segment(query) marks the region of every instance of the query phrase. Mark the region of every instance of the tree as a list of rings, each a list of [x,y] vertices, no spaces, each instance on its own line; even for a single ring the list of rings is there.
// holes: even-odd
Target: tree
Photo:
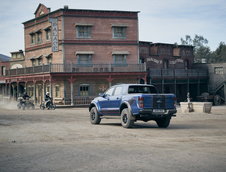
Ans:
[[[214,57],[213,62],[226,62],[226,44],[224,42],[220,42],[219,46],[218,47],[214,52],[214,53],[215,59]]]
[[[207,46],[208,42],[208,40],[202,36],[200,35],[194,35],[196,36],[192,39],[190,35],[186,35],[184,40],[182,37],[181,40],[181,44],[184,45],[189,45],[194,46],[194,58],[195,62],[201,62],[201,59],[207,59],[208,62],[211,58],[212,54],[209,47]]]

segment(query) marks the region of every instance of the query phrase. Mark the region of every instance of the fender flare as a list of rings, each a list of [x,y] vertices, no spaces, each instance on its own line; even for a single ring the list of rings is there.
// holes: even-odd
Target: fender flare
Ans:
[[[120,106],[120,114],[121,112],[124,108],[123,108],[125,104],[132,115],[132,110],[130,105],[129,102],[125,101],[126,102],[122,102]]]
[[[95,106],[96,107],[98,112],[99,112],[99,107],[96,102],[91,102],[91,104],[89,106],[89,110],[90,112],[91,108]]]

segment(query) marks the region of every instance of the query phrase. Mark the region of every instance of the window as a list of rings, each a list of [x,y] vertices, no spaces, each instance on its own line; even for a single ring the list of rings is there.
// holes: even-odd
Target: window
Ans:
[[[46,92],[52,93],[50,91],[50,85],[47,85],[46,88]]]
[[[214,70],[214,74],[224,74],[224,72],[223,67],[215,67]]]
[[[31,40],[31,44],[35,44],[35,34],[33,32],[31,35],[30,33]]]
[[[26,91],[29,96],[32,97],[33,96],[34,88],[33,86],[28,86],[27,89],[27,91]]]
[[[36,60],[34,58],[32,61],[32,66],[36,66]]]
[[[144,93],[148,94],[157,93],[157,91],[155,87],[151,86],[129,86],[128,93],[130,94],[143,93],[146,94]]]
[[[76,37],[79,38],[91,38],[91,30],[92,26],[76,26]]]
[[[42,65],[42,60],[43,62],[42,58],[38,58],[38,65]]]
[[[116,87],[114,94],[115,96],[123,94],[122,93],[122,87]]]
[[[46,31],[46,39],[47,41],[51,40],[51,31],[52,30],[48,29]]]
[[[42,43],[42,33],[41,32],[37,32],[37,43]]]
[[[4,66],[3,65],[1,69],[1,73],[4,77],[6,74],[6,67]]]
[[[47,64],[51,64],[52,62],[52,57],[50,56],[48,57],[47,58]]]
[[[125,39],[126,37],[126,27],[119,26],[116,26],[112,27],[112,37],[118,39]]]
[[[61,86],[57,85],[55,87],[55,97],[60,97],[60,87]]]
[[[80,96],[88,96],[89,94],[89,85],[85,84],[81,85],[80,86]]]
[[[126,56],[128,55],[120,54],[117,54],[113,55],[114,60],[114,64],[126,64]]]
[[[113,95],[114,87],[113,87],[109,89],[105,92],[105,95],[110,96],[112,96]]]
[[[77,55],[78,59],[78,64],[85,65],[92,64],[92,55],[90,54],[79,54]]]

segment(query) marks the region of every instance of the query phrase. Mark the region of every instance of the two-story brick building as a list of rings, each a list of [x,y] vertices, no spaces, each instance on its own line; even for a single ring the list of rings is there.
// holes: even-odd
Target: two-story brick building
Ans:
[[[74,9],[70,9],[66,6],[53,12],[43,4],[40,4],[35,12],[35,18],[28,21],[24,22],[25,51],[24,62],[24,66],[21,68],[12,69],[7,72],[6,84],[9,89],[10,95],[16,98],[21,93],[26,90],[30,96],[34,97],[36,102],[40,102],[47,91],[57,100],[61,101],[63,99],[63,103],[68,104],[81,103],[86,97],[89,101],[90,97],[95,96],[100,92],[105,91],[110,85],[118,83],[138,83],[142,80],[146,80],[145,64],[139,64],[138,18],[138,12],[126,11],[83,10]]]

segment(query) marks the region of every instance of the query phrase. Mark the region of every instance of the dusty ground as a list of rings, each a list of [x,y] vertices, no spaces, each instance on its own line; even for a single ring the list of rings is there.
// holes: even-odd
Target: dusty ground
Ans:
[[[221,172],[225,171],[226,165],[226,106],[213,107],[211,114],[199,114],[195,113],[185,114],[177,113],[177,117],[173,118],[168,129],[161,129],[157,127],[156,123],[152,121],[147,123],[142,122],[138,122],[133,129],[125,129],[121,127],[118,119],[106,119],[102,120],[100,125],[91,125],[89,121],[89,114],[87,108],[60,109],[52,110],[31,110],[19,111],[15,109],[10,109],[10,105],[0,105],[0,171],[20,172],[49,171],[62,171],[66,172],[73,171],[124,171],[148,171],[175,171],[210,172],[214,171]]]

